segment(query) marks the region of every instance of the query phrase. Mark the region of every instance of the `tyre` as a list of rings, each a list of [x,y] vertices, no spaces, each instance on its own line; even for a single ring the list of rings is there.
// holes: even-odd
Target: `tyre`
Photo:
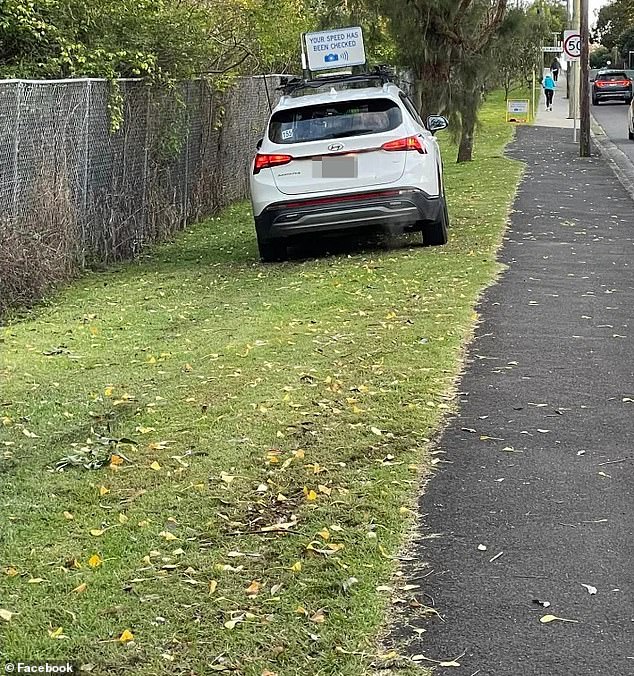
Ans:
[[[422,236],[424,246],[435,246],[447,244],[448,239],[448,233],[449,221],[446,200],[443,194],[442,201],[441,215],[439,220],[431,222],[423,226]]]
[[[597,97],[593,95],[592,98],[592,105],[598,106],[599,104],[599,102]]]
[[[630,140],[634,141],[634,132],[628,130],[628,134],[629,140]]]
[[[262,240],[258,238],[258,247],[260,258],[262,262],[277,262],[285,260],[287,253],[287,248],[285,244],[278,240]]]

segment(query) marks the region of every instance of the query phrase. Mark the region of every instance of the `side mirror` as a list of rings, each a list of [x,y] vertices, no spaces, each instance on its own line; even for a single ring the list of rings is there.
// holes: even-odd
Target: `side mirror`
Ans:
[[[426,125],[428,130],[433,134],[440,130],[447,128],[450,125],[446,117],[439,115],[432,115],[427,118]]]
[[[264,138],[260,138],[257,142],[256,145],[256,149],[259,150],[260,150],[263,143]]]

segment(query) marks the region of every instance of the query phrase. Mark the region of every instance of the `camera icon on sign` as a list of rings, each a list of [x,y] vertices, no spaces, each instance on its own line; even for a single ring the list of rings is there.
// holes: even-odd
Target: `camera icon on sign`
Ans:
[[[335,53],[330,53],[332,54],[329,54],[324,57],[324,61],[327,63],[337,62],[339,60],[339,56]]]

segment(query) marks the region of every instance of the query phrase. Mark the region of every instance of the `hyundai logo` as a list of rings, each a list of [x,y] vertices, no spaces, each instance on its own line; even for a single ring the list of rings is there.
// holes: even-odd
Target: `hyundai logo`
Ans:
[[[340,143],[334,143],[328,146],[328,150],[334,152],[342,150],[344,147],[344,145]]]

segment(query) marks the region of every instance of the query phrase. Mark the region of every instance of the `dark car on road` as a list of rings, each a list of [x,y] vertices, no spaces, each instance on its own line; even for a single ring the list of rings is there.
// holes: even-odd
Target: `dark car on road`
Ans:
[[[592,101],[593,105],[598,105],[601,101],[608,100],[621,100],[629,104],[633,97],[633,82],[631,77],[623,70],[602,70],[596,74],[596,78],[592,84]]]

